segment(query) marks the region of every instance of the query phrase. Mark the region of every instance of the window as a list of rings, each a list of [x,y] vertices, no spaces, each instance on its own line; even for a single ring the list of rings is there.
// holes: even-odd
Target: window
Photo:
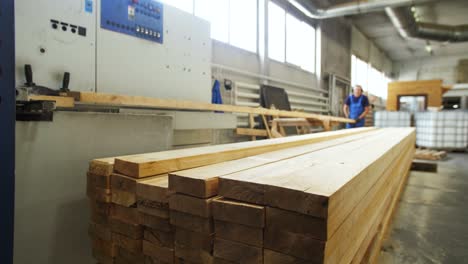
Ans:
[[[229,19],[230,17],[229,26],[230,24],[229,33],[229,43],[234,46],[253,52],[257,51],[257,6],[257,1],[251,0],[230,0],[230,12]]]
[[[300,20],[289,14],[287,14],[286,17],[286,62],[299,66],[301,65],[303,56],[302,51],[302,46],[301,42],[302,42],[301,36],[303,35],[302,28],[302,24]]]
[[[355,56],[353,54],[352,57],[352,86],[361,85],[364,90],[367,91],[368,89],[368,65],[365,61],[361,60]]]
[[[209,21],[211,25],[211,38],[251,52],[260,53],[260,57],[264,55],[266,45],[263,37],[266,29],[268,32],[268,57],[273,60],[294,65],[308,72],[316,72],[316,67],[320,62],[320,57],[316,57],[316,43],[319,32],[313,27],[303,21],[288,13],[279,5],[271,1],[268,4],[268,9],[264,10],[264,0],[161,0],[166,4],[171,5]],[[263,19],[266,11],[268,12],[268,23],[264,26]]]
[[[388,83],[392,80],[383,73],[376,69],[366,62],[358,58],[354,55],[352,55],[352,70],[351,77],[353,86],[357,85],[361,85],[365,91],[376,96],[386,99],[387,97],[387,91]]]
[[[269,5],[269,26],[268,30],[269,36],[269,58],[282,62],[286,62],[297,66],[303,69],[311,72],[315,72],[315,35],[316,33],[314,28],[306,23],[296,18],[274,3],[270,2]]]
[[[186,12],[193,14],[193,0],[163,0],[162,2],[169,5],[173,6]]]
[[[379,71],[371,66],[369,64],[368,71],[368,78],[369,76],[368,85],[369,89],[368,87],[369,92],[377,96],[382,97],[386,97],[386,93],[385,95],[382,94],[382,90],[386,92],[386,87],[384,87],[384,83],[383,82],[384,78],[384,74]]]
[[[211,37],[217,40],[228,43],[229,41],[229,0],[195,0],[195,15],[204,19],[205,19],[211,23]]]
[[[195,0],[195,15],[207,20],[211,23],[211,34],[212,38],[252,52],[257,52],[257,26],[251,26],[253,25],[257,25],[257,18],[258,14],[257,7],[257,1],[253,0]]]
[[[285,62],[285,57],[286,47],[285,49],[286,41],[286,37],[285,33],[286,29],[285,27],[286,21],[286,14],[285,10],[280,7],[273,2],[269,2],[268,7],[268,50],[269,58],[282,62]]]
[[[287,43],[286,46],[286,58],[287,62],[301,67],[303,69],[314,73],[315,67],[315,29],[311,26],[306,23],[300,21],[292,16],[288,15],[286,22]]]

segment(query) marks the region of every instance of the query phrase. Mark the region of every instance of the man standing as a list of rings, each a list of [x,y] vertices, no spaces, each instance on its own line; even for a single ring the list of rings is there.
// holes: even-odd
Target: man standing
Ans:
[[[360,85],[356,85],[353,91],[353,94],[348,97],[343,108],[346,118],[348,118],[356,120],[356,123],[350,124],[352,123],[347,123],[346,128],[352,128],[363,127],[365,123],[365,117],[369,111],[369,101],[367,96],[363,95],[363,90]]]

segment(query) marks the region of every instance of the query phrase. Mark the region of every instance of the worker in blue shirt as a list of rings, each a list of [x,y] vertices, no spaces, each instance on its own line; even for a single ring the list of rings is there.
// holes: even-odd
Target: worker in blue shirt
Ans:
[[[363,127],[365,123],[365,117],[368,113],[370,108],[369,107],[369,102],[368,97],[363,94],[363,90],[360,85],[356,85],[353,90],[353,94],[348,97],[345,102],[343,109],[346,118],[354,119],[357,123],[347,123],[346,128],[352,128]]]

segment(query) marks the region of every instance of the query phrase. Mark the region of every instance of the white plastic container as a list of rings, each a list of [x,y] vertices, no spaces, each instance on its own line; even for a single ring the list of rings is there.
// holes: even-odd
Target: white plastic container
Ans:
[[[443,111],[441,112],[419,112],[415,114],[415,119],[417,138],[416,142],[418,146],[422,147],[442,149],[466,149],[468,146],[468,111]]]
[[[379,111],[374,113],[374,126],[377,127],[381,128],[390,127],[410,127],[411,125],[411,114],[408,112],[383,111]]]

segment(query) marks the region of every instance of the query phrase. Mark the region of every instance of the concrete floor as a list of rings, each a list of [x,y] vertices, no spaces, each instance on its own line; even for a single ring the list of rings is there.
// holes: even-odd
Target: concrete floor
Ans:
[[[468,153],[449,153],[448,158],[438,162],[438,173],[411,172],[409,179],[393,221],[389,237],[384,243],[380,257],[379,262],[384,264],[397,263],[409,263],[413,264],[422,263],[468,263]]]

